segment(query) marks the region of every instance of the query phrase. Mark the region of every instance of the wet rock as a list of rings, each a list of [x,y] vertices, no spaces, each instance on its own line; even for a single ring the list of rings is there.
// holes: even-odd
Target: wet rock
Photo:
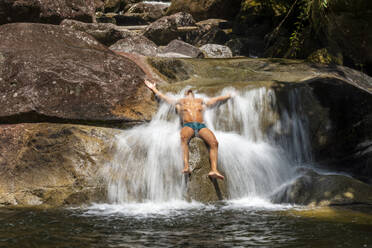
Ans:
[[[0,2],[0,24],[19,22],[38,22],[43,23],[58,24],[65,19],[73,19],[85,22],[93,22],[95,19],[95,7],[94,0],[81,1],[79,0],[72,0],[68,1],[64,0],[56,0],[52,1],[46,0],[30,0],[26,1],[18,0],[4,0]]]
[[[85,33],[68,28],[54,25],[17,23],[0,26],[0,36],[4,37],[0,40],[0,65],[3,69],[0,73],[0,103],[3,107],[0,112],[0,123],[38,122],[43,121],[57,122],[92,123],[110,125],[122,125],[150,119],[156,107],[150,93],[143,83],[144,72],[132,61],[116,54]]]
[[[182,11],[183,12],[187,12],[191,14],[196,20],[203,20],[212,18],[233,19],[240,9],[241,0],[172,0],[171,5],[168,10],[166,14],[171,14]]]
[[[225,181],[221,180],[211,179],[207,176],[210,171],[209,153],[204,141],[198,138],[194,138],[189,142],[190,152],[190,157],[189,159],[192,172],[187,184],[187,193],[189,198],[193,200],[206,203],[213,202],[220,200],[227,199],[227,190]]]
[[[178,40],[174,40],[171,42],[165,47],[159,49],[159,53],[163,54],[164,55],[168,54],[170,56],[173,54],[179,54],[192,58],[200,58],[204,57],[204,56],[200,49],[182,41]]]
[[[129,31],[124,31],[123,29],[119,29],[116,25],[109,23],[86,23],[73,20],[65,20],[60,23],[61,26],[70,28],[87,33],[94,37],[98,41],[104,45],[109,46],[113,44],[119,40],[134,35]]]
[[[145,30],[143,34],[145,36],[154,42],[158,45],[166,45],[173,40],[181,36],[181,34],[178,30],[178,27],[191,26],[195,24],[195,22],[189,14],[180,12],[182,13],[177,13],[173,15],[163,17],[149,25]]]
[[[213,44],[207,44],[200,47],[200,50],[204,53],[207,58],[230,58],[232,57],[232,53],[229,47],[221,45]]]
[[[146,56],[156,56],[157,52],[157,47],[155,43],[148,39],[144,36],[140,35],[132,35],[120,40],[111,46],[110,47],[111,50],[128,53],[135,53],[140,54]]]
[[[337,205],[345,205],[358,203],[359,204],[372,204],[372,186],[347,176],[341,175],[321,175],[309,169],[305,169],[300,177],[296,179],[293,183],[276,193],[273,198],[275,203],[288,203],[314,206]]]
[[[75,125],[61,124],[41,123],[37,124],[0,125],[0,170],[0,206],[32,206],[55,207],[63,205],[79,204],[106,201],[106,186],[99,172],[102,166],[112,158],[111,140],[117,131],[113,129]]]

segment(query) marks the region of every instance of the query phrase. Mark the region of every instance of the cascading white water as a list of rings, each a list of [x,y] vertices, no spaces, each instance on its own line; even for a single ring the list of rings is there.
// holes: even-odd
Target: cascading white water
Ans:
[[[205,115],[205,121],[208,127],[215,133],[219,143],[219,167],[226,177],[230,197],[235,199],[245,197],[258,197],[266,199],[281,185],[293,178],[296,165],[310,159],[307,134],[304,128],[306,120],[299,115],[299,111],[296,106],[296,91],[289,94],[290,109],[278,111],[274,90],[263,87],[247,90],[238,94],[221,106],[206,110]],[[179,132],[181,127],[179,118],[172,107],[163,102],[152,122],[124,131],[116,137],[116,146],[117,150],[114,160],[105,167],[104,173],[109,182],[108,192],[110,201],[115,203],[142,202],[146,201],[159,202],[184,199],[185,181],[181,172],[183,166]],[[225,89],[221,94],[233,91],[233,89]],[[183,96],[182,92],[172,97],[179,98]],[[196,97],[206,98],[205,96],[196,94]]]

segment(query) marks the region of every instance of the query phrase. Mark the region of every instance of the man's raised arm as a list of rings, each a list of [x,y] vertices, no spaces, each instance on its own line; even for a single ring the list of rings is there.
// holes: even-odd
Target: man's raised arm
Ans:
[[[165,95],[158,90],[156,88],[156,84],[155,82],[153,83],[147,80],[144,81],[144,82],[147,87],[151,90],[160,98],[168,103],[169,104],[174,105],[178,102],[176,100],[172,98]]]
[[[216,105],[221,102],[225,101],[231,98],[232,96],[231,94],[227,94],[229,95],[215,97],[210,99],[207,101],[206,101],[205,105],[208,107],[212,107]]]

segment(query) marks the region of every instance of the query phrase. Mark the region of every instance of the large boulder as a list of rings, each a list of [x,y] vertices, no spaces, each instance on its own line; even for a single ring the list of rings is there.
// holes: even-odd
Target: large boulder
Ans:
[[[0,206],[32,206],[55,207],[63,205],[79,204],[102,201],[106,201],[106,186],[99,172],[102,166],[110,160],[112,155],[112,139],[117,131],[113,129],[65,124],[58,124],[43,123],[39,124],[0,125],[0,182]]]
[[[157,47],[155,43],[148,39],[144,36],[140,35],[132,35],[118,41],[116,43],[109,47],[111,50],[120,52],[129,53],[135,53],[140,54],[146,56],[156,56],[157,52]]]
[[[181,34],[178,30],[178,27],[191,26],[195,25],[195,22],[190,14],[181,12],[170,16],[166,16],[159,19],[148,26],[144,31],[143,35],[150,39],[158,45],[166,45],[173,40],[181,36]]]
[[[162,57],[169,56],[174,56],[171,54],[180,54],[190,58],[200,58],[204,57],[204,56],[200,49],[185,42],[178,40],[174,40],[171,42],[165,47],[160,48],[158,56],[162,54]]]
[[[30,24],[20,23],[0,26],[0,79],[0,103],[3,107],[0,111],[0,122],[5,123],[36,122],[40,121],[59,122],[98,123],[107,125],[133,123],[150,119],[155,107],[149,91],[143,84],[144,72],[132,61],[116,54],[85,33],[60,26],[41,24]]]
[[[207,44],[200,47],[200,50],[204,53],[207,58],[232,58],[232,53],[229,47],[221,45],[215,44]]]
[[[190,152],[190,156],[189,161],[192,172],[188,180],[187,187],[187,194],[190,199],[205,203],[214,202],[220,200],[227,199],[227,189],[225,181],[221,180],[212,179],[207,176],[210,171],[209,153],[206,145],[202,139],[198,138],[193,138],[189,144]]]
[[[2,0],[0,3],[0,25],[2,24],[16,22],[36,22],[58,24],[65,19],[73,19],[85,22],[93,22],[95,19],[94,15],[95,13],[95,5],[94,0],[30,0],[26,1],[20,0]]]
[[[171,14],[182,11],[190,13],[197,20],[203,20],[211,18],[233,19],[240,10],[241,0],[172,0],[171,5],[168,10],[166,14]]]
[[[294,182],[274,194],[273,201],[277,203],[290,203],[295,204],[316,206],[335,205],[366,204],[372,204],[372,186],[347,176],[341,175],[322,175],[308,169],[303,169],[303,175],[299,176]]]
[[[72,29],[88,33],[96,39],[101,43],[107,46],[109,46],[120,40],[130,36],[133,36],[132,32],[120,29],[115,25],[110,23],[86,23],[74,20],[67,19],[62,21],[60,25],[64,27],[72,28]]]

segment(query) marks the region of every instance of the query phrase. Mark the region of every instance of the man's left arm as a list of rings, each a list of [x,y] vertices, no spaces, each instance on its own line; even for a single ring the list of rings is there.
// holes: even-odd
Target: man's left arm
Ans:
[[[232,95],[231,94],[227,94],[229,95],[215,97],[210,99],[205,103],[207,107],[212,107],[218,104],[218,103],[226,101],[232,97]]]

